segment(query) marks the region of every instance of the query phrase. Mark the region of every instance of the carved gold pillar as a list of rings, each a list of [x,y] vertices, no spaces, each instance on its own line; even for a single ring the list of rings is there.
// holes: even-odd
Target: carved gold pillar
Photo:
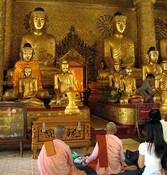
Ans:
[[[147,54],[147,50],[152,46],[156,46],[155,28],[154,21],[153,6],[156,0],[133,0],[133,2],[136,7],[137,28],[138,40],[139,60],[139,66],[140,66],[144,63],[148,63]]]
[[[11,58],[11,47],[12,35],[12,31],[13,15],[13,0],[6,0],[6,8],[5,12],[6,10],[5,19],[5,34],[4,39],[5,43],[4,52],[4,69],[6,69],[7,70],[10,66],[11,68],[11,64],[13,60],[12,59],[14,58]]]
[[[3,70],[4,54],[4,41],[5,25],[5,20],[6,4],[6,0],[1,0],[0,3],[0,95],[2,95],[3,81]]]

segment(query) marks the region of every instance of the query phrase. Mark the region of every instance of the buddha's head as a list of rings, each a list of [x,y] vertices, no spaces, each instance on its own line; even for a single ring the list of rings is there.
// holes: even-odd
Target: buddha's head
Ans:
[[[69,65],[67,61],[65,60],[64,60],[61,65],[61,69],[63,73],[67,73],[68,71]]]
[[[125,30],[126,27],[127,17],[125,16],[120,12],[116,12],[114,15],[113,20],[112,19],[114,33],[119,34],[123,34]]]
[[[147,53],[149,57],[149,61],[153,63],[157,63],[159,55],[159,51],[157,50],[156,49],[156,48],[152,46],[153,47],[150,47],[148,51],[147,52]]]
[[[132,71],[132,68],[129,66],[127,66],[125,70],[127,75],[131,75]]]
[[[27,62],[31,60],[33,56],[33,47],[32,49],[31,44],[27,43],[25,43],[21,50],[20,55],[22,59],[22,60],[27,61]]]
[[[120,65],[118,64],[114,64],[114,70],[117,72],[121,71],[120,70]]]
[[[24,69],[24,73],[25,77],[30,77],[32,72],[32,70],[30,66],[28,65],[26,65]]]
[[[43,8],[39,7],[38,8],[34,8],[36,9],[31,13],[30,21],[30,25],[33,31],[34,30],[38,30],[40,31],[45,29],[47,18],[47,16]]]

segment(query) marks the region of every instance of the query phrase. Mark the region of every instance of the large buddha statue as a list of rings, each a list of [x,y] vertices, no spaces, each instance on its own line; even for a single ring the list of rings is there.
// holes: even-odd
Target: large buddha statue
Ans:
[[[20,55],[20,60],[15,63],[13,74],[13,80],[12,78],[13,85],[13,89],[7,90],[4,94],[3,99],[6,100],[16,100],[18,97],[19,79],[24,78],[25,76],[23,71],[26,65],[28,65],[32,68],[31,77],[36,79],[38,83],[38,96],[41,98],[50,98],[49,93],[44,89],[43,89],[41,80],[40,67],[38,62],[34,60],[33,59],[34,51],[30,44],[29,43],[25,43],[23,47],[21,48]]]
[[[59,71],[54,66],[56,50],[56,41],[54,36],[50,34],[46,33],[47,21],[47,16],[44,10],[45,9],[38,7],[40,8],[36,8],[31,14],[30,20],[29,22],[31,29],[30,33],[28,33],[22,36],[21,47],[27,42],[31,44],[35,54],[34,55],[33,60],[37,61],[40,65],[41,75],[42,75],[42,79],[53,79],[54,75]]]
[[[155,47],[150,47],[147,53],[148,54],[149,62],[150,63],[142,65],[142,79],[145,80],[147,75],[147,74],[151,73],[154,74],[155,77],[156,75],[162,73],[162,69],[160,65],[161,64],[156,63],[158,62],[159,52]]]
[[[73,74],[72,74],[68,72],[69,64],[64,60],[61,64],[61,73],[55,75],[54,78],[54,83],[55,97],[51,100],[50,105],[50,106],[54,107],[52,106],[59,105],[64,105],[62,104],[66,105],[67,103],[67,99],[68,101],[66,94],[67,91],[74,91],[74,78]]]
[[[112,73],[114,65],[115,64],[120,64],[121,67],[132,66],[133,68],[135,61],[134,46],[134,42],[129,38],[124,35],[124,32],[126,27],[127,17],[122,14],[123,13],[117,12],[114,16],[112,21],[113,29],[113,34],[105,39],[104,42],[104,58],[108,68],[109,68]]]
[[[32,70],[30,66],[30,65],[27,64],[24,68],[23,72],[24,72],[25,77],[24,78],[20,78],[19,81],[19,87],[18,91],[19,95],[19,101],[23,101],[26,102],[28,107],[37,107],[44,108],[44,102],[43,102],[37,98],[36,97],[38,93],[38,80],[35,78],[31,77]]]

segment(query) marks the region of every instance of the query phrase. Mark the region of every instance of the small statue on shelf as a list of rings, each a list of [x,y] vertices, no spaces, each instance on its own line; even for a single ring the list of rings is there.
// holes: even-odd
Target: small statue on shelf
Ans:
[[[132,68],[130,67],[128,67],[125,69],[126,71],[127,76],[126,74],[121,80],[120,89],[122,93],[121,100],[120,98],[120,103],[129,103],[129,100],[132,99],[137,99],[135,98],[139,99],[137,101],[139,102],[143,102],[143,99],[139,94],[136,87],[136,79],[132,76],[131,72],[132,74]]]
[[[109,75],[109,71],[106,67],[106,65],[103,59],[100,63],[99,69],[98,70],[98,74],[97,81],[104,80],[108,80]]]
[[[66,105],[68,100],[66,94],[67,91],[74,91],[74,78],[73,74],[72,74],[68,72],[69,64],[64,60],[61,65],[61,73],[55,75],[54,78],[54,84],[55,96],[52,100],[51,98],[50,106],[61,105]]]
[[[145,80],[147,75],[147,74],[151,73],[155,75],[162,73],[162,69],[160,65],[161,64],[156,63],[158,62],[159,52],[155,47],[150,47],[147,53],[148,54],[149,62],[150,63],[142,65],[142,79]]]
[[[109,87],[110,85],[111,89],[120,88],[121,77],[122,78],[123,77],[122,73],[120,69],[120,65],[119,64],[115,64],[114,67],[114,73],[110,75],[109,76]]]
[[[19,81],[19,91],[18,89],[19,97],[19,101],[23,101],[26,102],[28,107],[38,107],[43,108],[45,107],[43,102],[37,98],[36,98],[38,91],[38,80],[35,78],[31,77],[32,70],[30,66],[28,65],[26,65],[24,69],[24,72],[25,78],[20,78]]]

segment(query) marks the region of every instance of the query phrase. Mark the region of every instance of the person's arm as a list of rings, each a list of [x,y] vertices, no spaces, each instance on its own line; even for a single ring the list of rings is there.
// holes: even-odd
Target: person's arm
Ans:
[[[140,144],[138,149],[139,151],[138,164],[139,168],[143,168],[145,165],[144,166],[145,160],[145,153],[147,149],[146,143],[147,142],[143,143]]]
[[[138,160],[138,164],[139,168],[143,168],[144,166],[144,159],[145,159],[144,155],[139,154]]]
[[[99,147],[98,148],[98,144],[96,141],[96,144],[92,153],[89,157],[85,159],[84,163],[87,164],[97,159],[98,155]]]

